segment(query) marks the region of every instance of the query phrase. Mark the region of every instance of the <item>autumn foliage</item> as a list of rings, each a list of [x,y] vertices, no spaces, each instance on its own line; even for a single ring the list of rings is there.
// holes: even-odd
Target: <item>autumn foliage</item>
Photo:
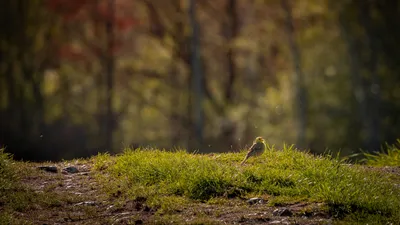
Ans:
[[[134,5],[134,1],[120,0],[109,1],[105,0],[46,0],[45,3],[48,9],[61,17],[63,26],[75,27],[77,23],[84,24],[91,24],[91,26],[87,26],[82,32],[89,32],[94,33],[95,42],[104,37],[106,23],[110,23],[112,25],[113,35],[113,41],[111,49],[102,50],[100,46],[95,44],[87,44],[91,53],[100,56],[104,54],[111,54],[115,55],[124,46],[124,41],[119,37],[132,30],[138,22],[130,10]],[[68,41],[62,44],[58,51],[60,57],[69,60],[78,60],[80,61],[85,59],[85,52],[80,48],[78,48]]]

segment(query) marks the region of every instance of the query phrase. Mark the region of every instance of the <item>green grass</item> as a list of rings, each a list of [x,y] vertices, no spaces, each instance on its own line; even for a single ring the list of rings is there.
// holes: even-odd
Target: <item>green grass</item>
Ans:
[[[14,186],[14,182],[16,179],[16,173],[15,173],[12,165],[13,163],[12,159],[10,154],[4,152],[4,149],[0,149],[0,190],[3,192],[0,192],[2,195],[4,192],[4,190],[8,190]]]
[[[10,203],[10,198],[8,194],[9,193],[13,190],[17,188],[17,182],[16,184],[17,177],[17,173],[15,172],[15,168],[13,164],[12,158],[10,154],[4,152],[4,149],[0,149],[0,207],[7,204],[8,203]],[[14,222],[14,220],[12,214],[7,210],[2,209],[1,211],[0,209],[0,224],[10,224]]]
[[[396,145],[387,145],[385,149],[380,152],[374,154],[368,153],[364,153],[365,159],[363,160],[367,165],[378,166],[400,166],[400,139],[398,139]]]
[[[239,165],[246,152],[236,153],[225,153],[212,156],[196,154],[190,154],[184,151],[178,151],[172,152],[154,149],[127,149],[121,154],[115,157],[105,154],[101,154],[94,158],[95,164],[94,168],[102,172],[99,180],[107,183],[106,190],[110,196],[133,199],[145,199],[148,204],[158,208],[171,209],[171,205],[178,205],[183,206],[189,202],[212,202],[216,199],[244,198],[252,196],[263,195],[270,196],[270,204],[298,201],[322,202],[326,204],[331,215],[338,219],[355,218],[359,221],[373,219],[379,222],[387,222],[400,221],[400,190],[392,182],[391,178],[383,173],[368,170],[358,165],[351,165],[329,156],[316,156],[296,150],[292,147],[286,145],[283,150],[270,149],[260,157],[250,159],[244,167]],[[181,204],[174,204],[176,200]]]

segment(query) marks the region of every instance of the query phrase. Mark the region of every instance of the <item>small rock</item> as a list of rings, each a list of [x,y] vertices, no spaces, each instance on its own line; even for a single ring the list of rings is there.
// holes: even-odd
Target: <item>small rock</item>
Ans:
[[[78,173],[79,171],[76,167],[70,166],[71,167],[67,167],[62,170],[66,172],[69,173]]]
[[[139,219],[135,221],[135,224],[140,225],[138,224],[143,224],[143,221]]]
[[[265,202],[262,198],[258,198],[257,197],[253,198],[249,198],[251,199],[247,200],[247,203],[251,204],[249,205],[260,204],[264,204]]]
[[[57,167],[53,166],[42,166],[38,167],[39,170],[43,170],[47,172],[57,173],[58,171]]]
[[[328,218],[330,217],[329,214],[328,214],[324,212],[315,212],[314,214],[313,212],[313,217]]]
[[[84,201],[86,202],[81,202],[74,205],[77,206],[86,205],[89,206],[94,206],[97,204],[93,201]]]
[[[282,209],[276,209],[273,211],[273,215],[276,216],[292,216],[293,214],[289,209],[285,208],[280,208]]]

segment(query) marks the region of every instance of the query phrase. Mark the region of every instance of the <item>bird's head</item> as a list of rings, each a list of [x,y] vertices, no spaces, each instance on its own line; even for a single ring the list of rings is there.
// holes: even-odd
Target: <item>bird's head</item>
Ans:
[[[266,141],[261,137],[257,137],[254,142],[257,143],[263,143]]]

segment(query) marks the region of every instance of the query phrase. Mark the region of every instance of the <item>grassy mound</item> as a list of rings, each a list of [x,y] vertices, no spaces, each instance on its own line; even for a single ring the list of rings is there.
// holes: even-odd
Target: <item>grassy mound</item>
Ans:
[[[369,220],[373,218],[382,222],[400,221],[400,188],[392,183],[391,177],[380,172],[371,170],[361,166],[346,164],[335,158],[327,156],[316,156],[295,150],[293,147],[287,146],[282,150],[270,149],[260,157],[250,159],[244,167],[239,165],[246,152],[210,155],[190,154],[184,151],[178,151],[172,152],[153,149],[127,149],[121,154],[115,157],[105,154],[101,154],[95,157],[95,170],[102,171],[100,178],[101,182],[106,182],[107,191],[110,195],[124,198],[145,199],[154,205],[159,204],[161,208],[166,203],[202,202],[213,201],[217,198],[243,198],[262,195],[269,196],[270,204],[274,204],[278,201],[293,201],[293,199],[326,203],[331,214],[338,218],[348,217],[356,215],[357,219]]]

